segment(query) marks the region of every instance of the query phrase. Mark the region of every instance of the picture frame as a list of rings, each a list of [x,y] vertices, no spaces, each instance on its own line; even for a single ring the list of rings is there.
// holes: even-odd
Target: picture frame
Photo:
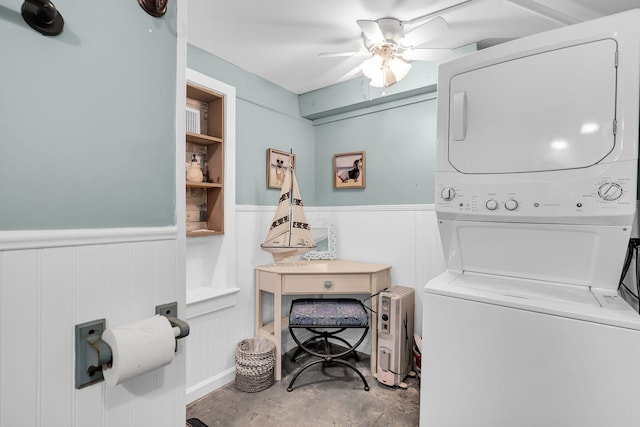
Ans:
[[[334,184],[334,188],[339,189],[350,189],[365,188],[366,184],[366,155],[365,151],[353,152],[334,154],[334,172],[333,176]]]
[[[291,164],[295,169],[295,154],[270,148],[267,151],[267,167],[266,171],[267,175],[267,188],[281,189],[284,182],[284,175],[288,172],[289,164],[289,159],[291,156]]]
[[[315,244],[317,246],[315,250],[303,254],[303,258],[307,260],[334,260],[336,257],[336,230],[334,224],[324,225],[316,225],[312,224],[311,228]]]

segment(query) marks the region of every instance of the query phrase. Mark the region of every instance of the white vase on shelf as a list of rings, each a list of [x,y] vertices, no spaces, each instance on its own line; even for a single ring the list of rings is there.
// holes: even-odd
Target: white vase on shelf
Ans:
[[[199,164],[194,153],[191,163],[187,169],[186,180],[192,182],[203,182],[203,173]]]

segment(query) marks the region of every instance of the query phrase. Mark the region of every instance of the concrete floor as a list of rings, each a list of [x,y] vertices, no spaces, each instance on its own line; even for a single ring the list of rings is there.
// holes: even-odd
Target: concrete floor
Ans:
[[[370,390],[366,392],[359,376],[350,369],[336,364],[322,368],[322,363],[311,367],[297,378],[292,392],[286,392],[294,370],[311,360],[302,355],[296,363],[290,363],[291,352],[283,360],[283,380],[275,383],[268,389],[255,393],[246,393],[237,389],[233,382],[187,406],[187,419],[197,417],[209,427],[224,426],[295,427],[299,426],[312,427],[338,426],[342,427],[369,426],[419,426],[419,379],[408,377],[404,380],[408,385],[407,390],[383,385],[370,375],[369,356],[361,354],[361,361],[356,364],[367,380]]]

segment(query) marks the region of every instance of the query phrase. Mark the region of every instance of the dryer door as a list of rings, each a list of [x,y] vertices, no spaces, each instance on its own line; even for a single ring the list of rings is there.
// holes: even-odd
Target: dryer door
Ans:
[[[610,38],[522,57],[455,75],[450,79],[449,134],[448,156],[450,164],[460,172],[474,174],[532,172],[582,168],[598,163],[613,150],[615,143],[614,127],[616,100],[616,59],[617,43]]]

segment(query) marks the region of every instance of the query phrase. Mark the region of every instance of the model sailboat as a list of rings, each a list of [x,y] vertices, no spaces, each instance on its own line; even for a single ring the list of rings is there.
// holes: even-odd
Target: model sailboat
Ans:
[[[304,213],[303,204],[290,155],[289,158],[289,165],[287,169],[281,191],[278,205],[269,231],[265,240],[261,245],[262,249],[271,253],[276,262],[310,251],[316,248],[309,224]]]

